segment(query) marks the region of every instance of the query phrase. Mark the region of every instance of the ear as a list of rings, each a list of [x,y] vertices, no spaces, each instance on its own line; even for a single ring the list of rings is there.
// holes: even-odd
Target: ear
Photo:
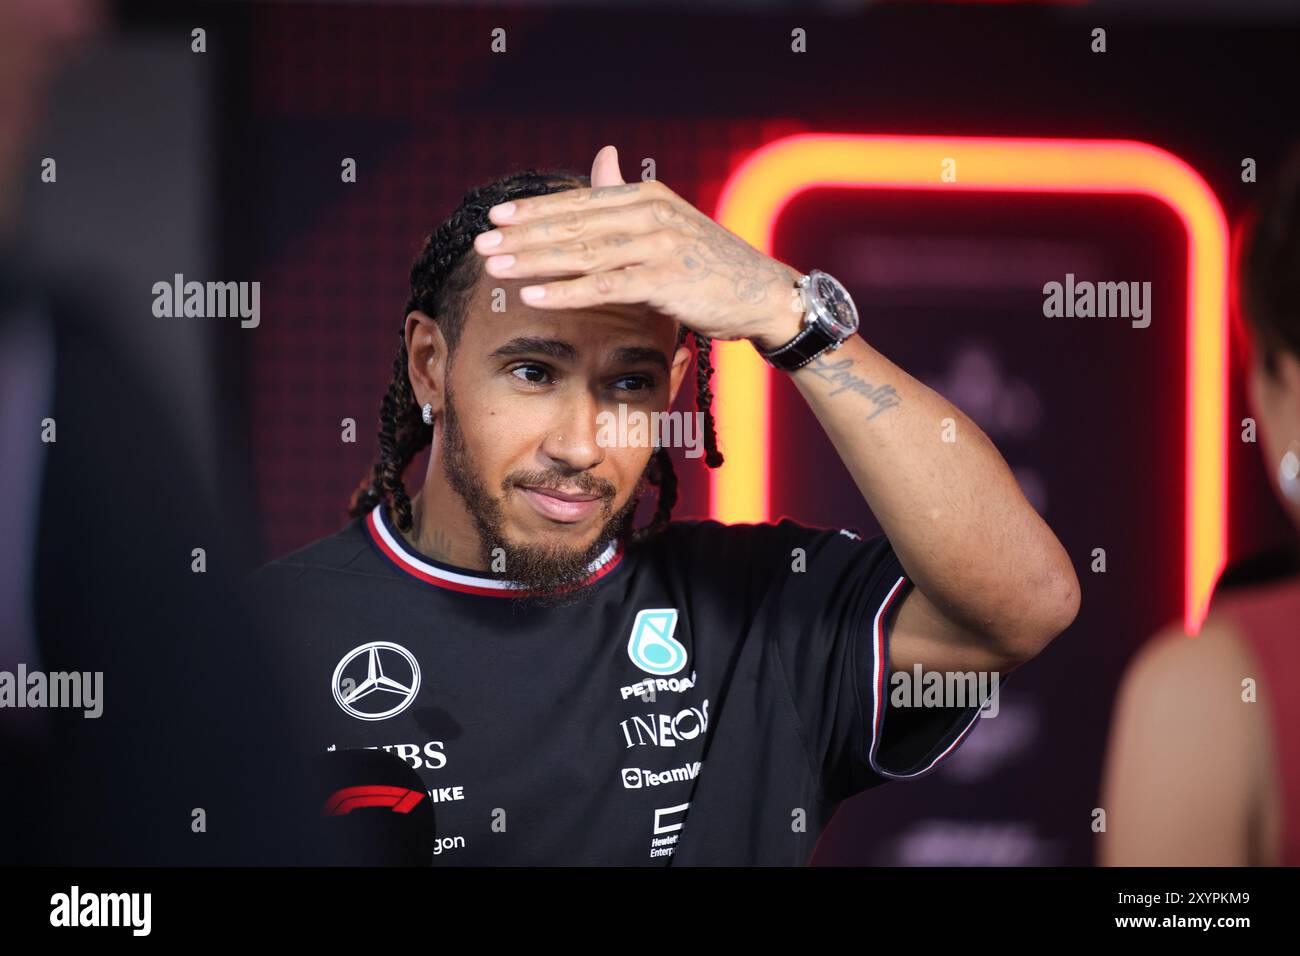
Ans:
[[[676,349],[670,370],[670,395],[668,403],[669,408],[675,403],[680,388],[691,360],[691,352],[684,343]]]
[[[407,315],[404,333],[407,353],[407,373],[416,403],[419,407],[430,402],[436,415],[443,409],[448,351],[446,342],[437,322],[421,311],[416,310]]]

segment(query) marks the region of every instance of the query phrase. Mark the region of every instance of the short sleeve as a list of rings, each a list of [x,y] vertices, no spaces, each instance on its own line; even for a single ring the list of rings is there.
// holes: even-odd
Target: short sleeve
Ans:
[[[981,706],[944,707],[912,706],[899,695],[900,707],[890,699],[889,638],[899,608],[913,586],[884,534],[866,539],[847,529],[814,529],[787,520],[772,526],[773,560],[785,560],[785,568],[773,575],[759,617],[775,650],[809,753],[828,799],[839,800],[887,781],[925,776],[958,748],[977,723]]]

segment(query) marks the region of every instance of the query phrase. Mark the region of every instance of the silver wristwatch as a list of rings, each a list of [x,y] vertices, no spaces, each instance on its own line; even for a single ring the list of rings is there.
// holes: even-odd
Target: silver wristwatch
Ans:
[[[773,367],[786,371],[791,371],[803,367],[825,351],[837,349],[858,330],[859,322],[858,312],[849,293],[840,282],[828,274],[814,269],[799,279],[796,285],[800,290],[805,312],[803,328],[790,341],[771,351],[758,352]]]

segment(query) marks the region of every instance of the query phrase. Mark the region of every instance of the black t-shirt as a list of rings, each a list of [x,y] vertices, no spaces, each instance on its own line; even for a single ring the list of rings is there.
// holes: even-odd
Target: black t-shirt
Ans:
[[[978,708],[893,711],[888,696],[888,638],[894,615],[911,586],[885,536],[864,540],[847,530],[809,528],[785,519],[775,524],[725,525],[712,521],[678,521],[640,546],[612,545],[590,568],[596,582],[581,604],[537,610],[489,573],[453,568],[417,553],[393,527],[381,507],[327,538],[262,568],[256,584],[276,611],[276,640],[291,663],[291,695],[309,733],[303,752],[380,747],[406,760],[422,777],[436,811],[438,846],[430,862],[441,865],[805,865],[840,800],[892,779],[922,776],[956,748],[978,720]]]

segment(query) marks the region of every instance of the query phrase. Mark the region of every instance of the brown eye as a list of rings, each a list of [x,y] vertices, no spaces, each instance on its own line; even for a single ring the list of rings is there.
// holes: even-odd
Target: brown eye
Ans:
[[[511,374],[530,384],[547,384],[550,380],[549,370],[544,366],[536,364],[524,364],[511,369]]]
[[[641,375],[631,375],[618,379],[615,383],[616,389],[626,383],[630,383],[628,387],[623,387],[619,390],[630,391],[641,391],[650,389],[654,387],[654,381],[652,377]]]

